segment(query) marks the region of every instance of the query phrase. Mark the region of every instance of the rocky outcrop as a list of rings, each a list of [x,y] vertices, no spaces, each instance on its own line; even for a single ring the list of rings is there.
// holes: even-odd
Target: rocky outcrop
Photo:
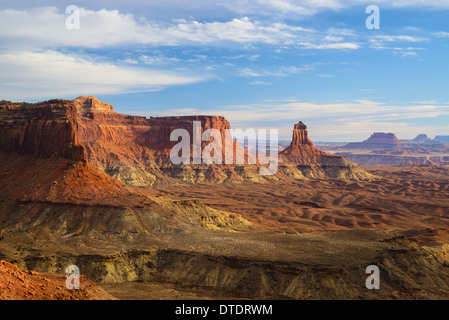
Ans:
[[[62,100],[53,100],[36,104],[24,104],[4,103],[0,105],[0,149],[7,152],[16,152],[28,154],[38,157],[48,157],[56,155],[76,160],[86,161],[126,184],[134,186],[146,186],[172,178],[195,183],[200,182],[222,183],[227,181],[238,182],[246,181],[257,182],[271,181],[287,177],[300,178],[310,178],[365,179],[370,177],[342,157],[330,155],[315,148],[308,136],[307,127],[301,122],[294,126],[292,144],[280,154],[281,165],[285,169],[278,174],[270,176],[261,176],[259,172],[260,165],[252,154],[245,151],[237,140],[231,141],[232,147],[229,151],[226,141],[226,133],[230,128],[229,122],[223,116],[208,116],[204,115],[188,116],[154,117],[130,116],[114,112],[114,107],[91,96],[81,96],[72,101]],[[176,129],[186,129],[190,138],[190,146],[194,143],[194,122],[201,122],[200,135],[210,128],[220,131],[222,143],[222,165],[205,165],[201,164],[175,165],[170,161],[170,152],[179,141],[170,141],[171,133]],[[236,152],[242,152],[246,160],[244,164],[236,163]],[[212,140],[200,142],[202,149],[211,142]],[[191,147],[191,160],[193,157],[193,147]],[[233,159],[231,163],[224,160]]]
[[[295,176],[299,178],[302,176],[309,178],[330,178],[341,179],[358,180],[373,179],[372,175],[359,168],[356,164],[350,162],[342,156],[332,155],[317,149],[308,137],[307,127],[304,123],[300,122],[294,126],[292,141],[288,147],[279,153],[279,158],[282,164],[281,167],[282,171],[289,176]],[[299,176],[296,170],[300,171]]]
[[[193,289],[210,290],[218,296],[243,299],[323,299],[327,300],[382,299],[447,299],[449,295],[447,245],[440,249],[419,246],[404,239],[381,237],[372,233],[362,234],[362,240],[355,244],[353,239],[344,237],[343,233],[329,233],[316,239],[317,235],[303,235],[300,249],[294,246],[297,240],[290,238],[290,250],[297,249],[295,257],[279,261],[276,247],[269,251],[274,255],[270,257],[249,257],[232,254],[225,255],[175,249],[149,250],[136,250],[106,255],[79,255],[66,257],[30,256],[22,263],[28,268],[44,272],[57,269],[72,262],[83,267],[89,277],[100,283],[134,283],[136,288],[143,284],[155,282],[176,284],[184,290]],[[365,283],[367,266],[373,264],[378,266],[381,273],[381,290],[366,290]],[[306,241],[314,237],[313,241]]]
[[[104,113],[108,113],[113,112],[113,106],[109,104],[99,101],[96,97],[92,96],[81,96],[72,101],[76,104],[75,105],[78,112],[84,113],[89,112]]]
[[[157,181],[166,180],[166,176],[193,182],[215,181],[219,183],[229,179],[233,176],[239,176],[230,168],[213,168],[201,165],[175,166],[171,163],[170,156],[171,149],[179,142],[170,140],[171,133],[176,129],[185,129],[191,138],[190,145],[193,145],[193,125],[196,120],[201,123],[201,134],[207,129],[217,129],[221,134],[222,139],[223,161],[226,153],[234,152],[238,148],[242,149],[237,142],[232,142],[233,150],[227,150],[225,146],[225,131],[231,127],[229,123],[223,116],[202,116],[152,117],[130,116],[111,112],[107,113],[84,109],[78,109],[78,136],[80,143],[86,150],[88,161],[94,164],[112,176],[128,184],[135,186],[144,186],[151,185]],[[210,142],[201,142],[202,149]],[[191,147],[191,158],[193,158],[193,147]]]
[[[312,141],[308,137],[308,133],[307,126],[302,122],[298,122],[300,123],[294,125],[292,141],[290,145],[279,154],[281,161],[300,165],[321,165],[321,156],[331,156],[314,147]]]
[[[76,160],[85,160],[84,149],[78,144],[77,135],[76,110],[74,103],[70,101],[56,100],[35,104],[8,103],[0,105],[0,150],[7,152],[16,152],[24,154],[29,154],[38,157],[48,157],[55,155]]]

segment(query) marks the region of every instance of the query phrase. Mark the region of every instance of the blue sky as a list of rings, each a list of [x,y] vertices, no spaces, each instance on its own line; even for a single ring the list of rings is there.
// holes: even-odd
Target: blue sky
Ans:
[[[449,22],[449,0],[395,0],[385,1],[339,0],[229,0],[104,1],[18,1],[2,0],[0,8],[0,99],[19,101],[40,101],[52,98],[72,99],[80,95],[96,95],[100,100],[113,104],[117,112],[149,116],[203,114],[223,114],[234,128],[279,128],[280,139],[290,139],[293,124],[302,121],[307,123],[313,141],[359,141],[365,139],[374,131],[395,132],[399,138],[410,139],[420,133],[426,133],[430,136],[449,134]],[[380,30],[369,30],[365,27],[366,7],[372,3],[380,7]],[[67,5],[76,5],[81,9],[79,30],[66,30]]]

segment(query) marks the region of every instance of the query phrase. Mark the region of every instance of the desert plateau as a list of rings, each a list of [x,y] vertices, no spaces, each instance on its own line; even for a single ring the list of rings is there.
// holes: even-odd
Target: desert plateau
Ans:
[[[307,126],[301,122],[292,125],[292,140],[289,146],[279,153],[279,170],[275,175],[262,176],[257,173],[257,165],[172,165],[167,157],[174,142],[169,139],[169,131],[174,128],[191,128],[192,121],[200,119],[203,130],[214,128],[222,131],[230,126],[226,118],[213,116],[144,118],[115,113],[112,106],[91,96],[82,96],[74,100],[53,100],[32,104],[3,102],[0,106],[0,202],[0,257],[3,261],[0,285],[16,288],[14,293],[1,293],[0,298],[123,299],[444,299],[449,297],[448,277],[449,167],[441,165],[358,165],[342,157],[317,150],[309,138]],[[99,286],[94,292],[83,288],[74,297],[64,285],[64,269],[70,265],[78,265],[88,287]],[[367,290],[365,268],[374,264],[381,269],[382,290]],[[53,283],[59,279],[60,293],[43,287],[38,274],[48,275]],[[14,280],[28,274],[26,282]]]

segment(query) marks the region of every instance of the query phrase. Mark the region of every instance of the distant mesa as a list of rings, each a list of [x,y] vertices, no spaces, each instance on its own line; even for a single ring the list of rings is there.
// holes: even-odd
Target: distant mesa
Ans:
[[[412,140],[412,141],[420,143],[424,143],[430,142],[434,141],[425,134],[419,134],[417,137]]]
[[[389,144],[393,145],[402,144],[402,142],[398,139],[394,133],[389,133],[377,132],[372,134],[370,138],[364,141],[363,142],[363,143],[368,144]]]
[[[447,143],[449,143],[449,135],[437,135],[435,138],[435,140]]]
[[[349,143],[341,148],[358,149],[376,149],[395,148],[399,147],[405,143],[397,138],[394,133],[389,133],[377,132],[372,134],[370,138],[362,142],[357,142]]]
[[[350,160],[361,165],[448,165],[449,143],[449,136],[437,136],[442,140],[428,138],[427,134],[420,134],[413,139],[400,140],[392,133],[378,133],[373,134],[369,139],[359,143],[351,143],[337,148],[342,151],[335,154],[344,156]],[[444,137],[448,137],[448,141],[443,141]]]
[[[449,136],[438,136],[434,139],[432,139],[426,134],[421,134],[417,135],[414,139],[410,140],[399,140],[394,133],[389,133],[377,132],[372,134],[370,138],[362,142],[356,142],[350,143],[341,147],[343,149],[391,149],[395,148],[400,149],[408,148],[413,145],[430,144],[440,144],[444,142],[446,143],[449,142]]]
[[[411,141],[412,143],[423,144],[430,145],[428,144],[436,145],[440,145],[446,142],[449,142],[449,140],[447,141],[441,141],[437,139],[432,139],[425,134],[421,134],[412,140]],[[409,141],[404,141],[407,142]]]

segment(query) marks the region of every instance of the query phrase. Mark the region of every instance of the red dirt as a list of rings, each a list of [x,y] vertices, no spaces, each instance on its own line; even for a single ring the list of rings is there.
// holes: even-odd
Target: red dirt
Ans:
[[[20,270],[17,266],[2,260],[0,263],[0,300],[89,300],[96,299],[107,300],[115,299],[94,283],[82,275],[80,277],[80,289],[67,289],[65,285],[66,279],[65,275],[42,273],[26,270]]]

